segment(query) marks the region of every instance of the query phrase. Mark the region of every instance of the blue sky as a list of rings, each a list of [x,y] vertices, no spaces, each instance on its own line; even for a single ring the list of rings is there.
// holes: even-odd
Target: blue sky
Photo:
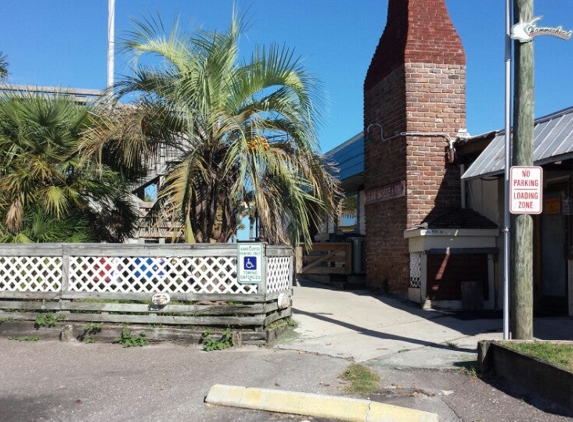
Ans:
[[[250,16],[250,26],[242,38],[241,51],[248,57],[254,45],[277,43],[291,47],[304,58],[304,66],[322,82],[327,95],[324,122],[319,132],[322,151],[326,151],[347,140],[362,130],[362,84],[373,53],[386,23],[387,0],[236,0],[235,5]],[[0,50],[9,57],[10,83],[103,89],[106,82],[107,31],[107,0],[4,0],[0,6]],[[451,17],[462,39],[467,56],[467,121],[469,133],[476,134],[504,127],[504,62],[505,0],[446,0]],[[178,14],[184,27],[224,30],[228,26],[233,5],[232,0],[116,0],[116,40],[121,39],[130,27],[130,18],[158,11],[166,23],[171,23]],[[546,36],[535,38],[536,116],[544,115],[573,105],[573,42]],[[544,16],[538,25],[573,28],[573,0],[535,0],[535,15]],[[128,57],[118,56],[116,60],[116,79],[129,72]]]

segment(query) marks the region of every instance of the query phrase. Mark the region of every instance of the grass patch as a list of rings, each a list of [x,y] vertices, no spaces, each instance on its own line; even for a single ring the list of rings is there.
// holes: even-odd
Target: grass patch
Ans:
[[[507,347],[527,355],[534,357],[538,359],[566,369],[573,372],[573,346],[564,344],[544,342],[535,341],[526,343],[516,342],[510,342],[502,343]]]
[[[268,329],[280,329],[284,328],[289,327],[293,328],[298,326],[297,322],[292,319],[292,318],[288,317],[287,318],[283,318],[276,321],[275,321],[267,326]]]
[[[369,394],[379,390],[381,378],[376,372],[366,366],[358,364],[352,364],[338,377],[341,379],[349,383],[345,388],[346,392],[365,394]]]
[[[37,336],[20,336],[22,337],[15,336],[11,336],[7,338],[9,339],[7,340],[26,341],[39,341],[41,337]]]

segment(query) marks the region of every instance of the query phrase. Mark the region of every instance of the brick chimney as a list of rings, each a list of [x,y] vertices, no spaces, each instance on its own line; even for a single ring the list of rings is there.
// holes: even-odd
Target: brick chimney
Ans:
[[[375,52],[364,82],[364,110],[367,271],[369,283],[374,287],[388,288],[399,293],[406,293],[409,285],[409,261],[408,244],[404,237],[404,230],[422,223],[431,215],[460,206],[460,176],[458,167],[448,162],[449,140],[454,138],[457,131],[466,127],[465,90],[466,81],[465,55],[461,41],[451,21],[444,0],[389,0],[387,24]]]

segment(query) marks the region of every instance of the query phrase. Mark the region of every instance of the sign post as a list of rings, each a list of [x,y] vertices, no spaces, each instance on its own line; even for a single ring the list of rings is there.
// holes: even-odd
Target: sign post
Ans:
[[[239,284],[259,284],[263,282],[265,269],[264,254],[264,244],[260,243],[238,243],[237,257],[238,277]]]
[[[519,186],[510,184],[509,175],[510,161],[519,166],[533,166],[533,139],[534,129],[533,106],[534,91],[533,72],[533,38],[540,35],[551,35],[566,40],[572,38],[573,30],[565,30],[562,26],[554,27],[541,27],[536,24],[542,18],[533,16],[533,0],[512,0],[515,11],[514,25],[510,26],[512,13],[511,0],[506,0],[506,73],[505,164],[504,181],[505,185],[504,206],[504,320],[503,339],[509,339],[509,312],[510,274],[513,279],[512,288],[513,301],[512,305],[514,324],[513,339],[531,339],[533,335],[533,289],[532,250],[533,226],[531,218],[527,214],[541,213],[542,203],[542,184],[540,182],[538,200],[535,199],[535,192],[526,190],[516,190],[510,193],[511,188],[529,188],[534,186]],[[514,130],[511,130],[510,109],[511,81],[512,39],[517,41],[515,45],[515,59]],[[522,172],[520,180],[529,180],[529,176]],[[519,181],[519,169],[515,175]],[[517,214],[512,220],[511,213]],[[539,182],[543,174],[539,173]],[[535,175],[537,170],[532,170]]]

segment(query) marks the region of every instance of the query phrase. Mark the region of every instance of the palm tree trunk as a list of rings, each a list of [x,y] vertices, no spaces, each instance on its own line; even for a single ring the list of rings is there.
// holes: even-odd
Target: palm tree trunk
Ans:
[[[188,243],[196,243],[191,220],[191,203],[190,199],[188,205],[186,212],[185,213],[185,242]]]

